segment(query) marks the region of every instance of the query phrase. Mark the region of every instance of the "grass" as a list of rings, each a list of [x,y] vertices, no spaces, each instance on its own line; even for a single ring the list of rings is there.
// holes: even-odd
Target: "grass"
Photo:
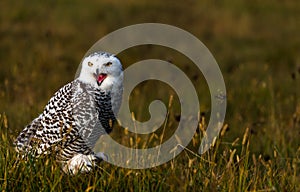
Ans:
[[[6,191],[167,191],[300,191],[299,159],[300,105],[300,59],[299,55],[300,45],[299,27],[300,23],[300,2],[296,0],[282,2],[269,0],[245,2],[236,0],[212,1],[153,1],[149,2],[145,0],[125,2],[116,0],[91,1],[87,3],[75,0],[60,2],[46,1],[42,2],[34,0],[30,5],[24,1],[0,1],[0,172],[0,190]],[[196,153],[203,135],[202,131],[209,119],[210,101],[208,89],[204,79],[190,61],[178,52],[159,46],[140,46],[126,50],[118,55],[125,68],[137,61],[152,58],[170,61],[191,77],[198,94],[203,118],[193,139],[180,155],[164,165],[149,169],[141,170],[124,169],[105,163],[92,173],[72,177],[61,173],[59,165],[51,157],[25,162],[18,160],[12,146],[12,142],[27,123],[39,114],[53,93],[66,83],[73,80],[78,64],[85,53],[99,38],[112,31],[128,25],[145,22],[158,22],[174,25],[190,32],[200,39],[211,51],[220,65],[226,83],[228,104],[225,126],[214,146],[206,153],[200,156]],[[131,108],[137,120],[143,121],[148,119],[149,115],[146,110],[152,100],[158,98],[164,101],[167,106],[170,95],[174,95],[174,100],[165,129],[163,139],[169,138],[178,125],[179,101],[174,91],[165,84],[154,81],[139,84],[131,96]],[[150,143],[147,136],[131,134],[116,126],[111,136],[119,142],[132,148],[138,142],[139,147],[155,146],[161,142],[162,130],[158,130]]]
[[[233,143],[224,142],[223,137],[227,134],[228,126],[224,126],[218,139],[210,151],[201,156],[193,151],[199,146],[201,131],[196,133],[190,145],[177,157],[165,164],[154,168],[141,170],[135,170],[120,168],[106,163],[102,163],[99,168],[88,174],[81,174],[74,176],[70,176],[63,173],[58,163],[56,163],[52,157],[47,157],[36,160],[32,159],[28,161],[18,160],[15,153],[10,146],[11,144],[7,136],[7,120],[5,115],[1,115],[1,158],[0,162],[1,190],[6,191],[110,191],[202,191],[206,190],[215,191],[293,191],[299,190],[298,159],[296,158],[283,159],[275,148],[274,151],[274,156],[268,160],[265,160],[262,155],[258,155],[252,154],[249,148],[251,137],[250,130],[246,129],[243,138],[237,139]],[[205,129],[205,119],[203,118],[199,125],[199,130]]]

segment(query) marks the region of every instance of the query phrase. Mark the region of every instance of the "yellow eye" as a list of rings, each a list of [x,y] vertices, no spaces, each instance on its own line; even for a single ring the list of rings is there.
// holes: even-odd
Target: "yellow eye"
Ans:
[[[103,65],[108,66],[112,65],[112,62],[110,62],[106,63]]]
[[[90,67],[94,65],[92,64],[94,63],[88,62],[88,66],[90,66]]]

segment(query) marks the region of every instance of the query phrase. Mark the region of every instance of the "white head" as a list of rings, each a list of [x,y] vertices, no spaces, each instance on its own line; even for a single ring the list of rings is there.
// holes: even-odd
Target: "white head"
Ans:
[[[79,80],[83,82],[91,85],[97,88],[104,90],[111,90],[114,84],[118,84],[118,85],[123,82],[123,71],[122,66],[118,58],[117,58],[113,55],[109,53],[103,52],[96,52],[91,54],[83,59],[80,74],[78,78]]]

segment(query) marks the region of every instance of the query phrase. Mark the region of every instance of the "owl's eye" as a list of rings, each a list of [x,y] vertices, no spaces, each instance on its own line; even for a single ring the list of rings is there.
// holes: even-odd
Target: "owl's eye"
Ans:
[[[92,64],[94,63],[88,62],[88,66],[90,66],[90,67],[94,65]]]
[[[110,62],[106,63],[103,65],[108,66],[112,65],[112,62]]]

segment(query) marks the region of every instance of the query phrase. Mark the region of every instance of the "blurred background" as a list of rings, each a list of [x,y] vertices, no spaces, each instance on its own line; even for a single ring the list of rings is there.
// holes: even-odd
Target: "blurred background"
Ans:
[[[245,1],[233,0],[211,1],[207,0],[201,1],[191,0],[183,1],[135,0],[123,1],[119,0],[85,1],[74,0],[60,1],[12,1],[0,1],[0,113],[5,113],[8,119],[9,132],[14,139],[24,127],[28,123],[41,112],[49,99],[61,86],[73,80],[78,66],[82,58],[88,49],[103,36],[122,27],[134,24],[148,22],[155,22],[169,24],[183,29],[194,35],[204,43],[215,57],[222,71],[227,89],[228,106],[225,123],[230,126],[225,141],[231,142],[237,137],[242,137],[246,127],[250,129],[252,142],[251,149],[253,153],[263,154],[266,159],[270,157],[275,149],[284,157],[294,156],[298,154],[300,127],[300,53],[300,0],[280,1],[269,0],[261,1]],[[192,80],[199,94],[202,115],[209,118],[210,106],[210,97],[206,82],[197,69],[188,59],[176,51],[158,46],[145,46],[132,48],[123,52],[118,55],[125,68],[137,61],[152,58],[166,60],[180,67]],[[167,103],[170,96],[174,94],[170,88],[164,89],[165,85],[150,81],[138,86],[132,97],[132,108],[136,113],[138,120],[146,120],[150,116],[146,112],[151,99],[160,98]],[[176,122],[178,110],[176,101],[170,119]]]

